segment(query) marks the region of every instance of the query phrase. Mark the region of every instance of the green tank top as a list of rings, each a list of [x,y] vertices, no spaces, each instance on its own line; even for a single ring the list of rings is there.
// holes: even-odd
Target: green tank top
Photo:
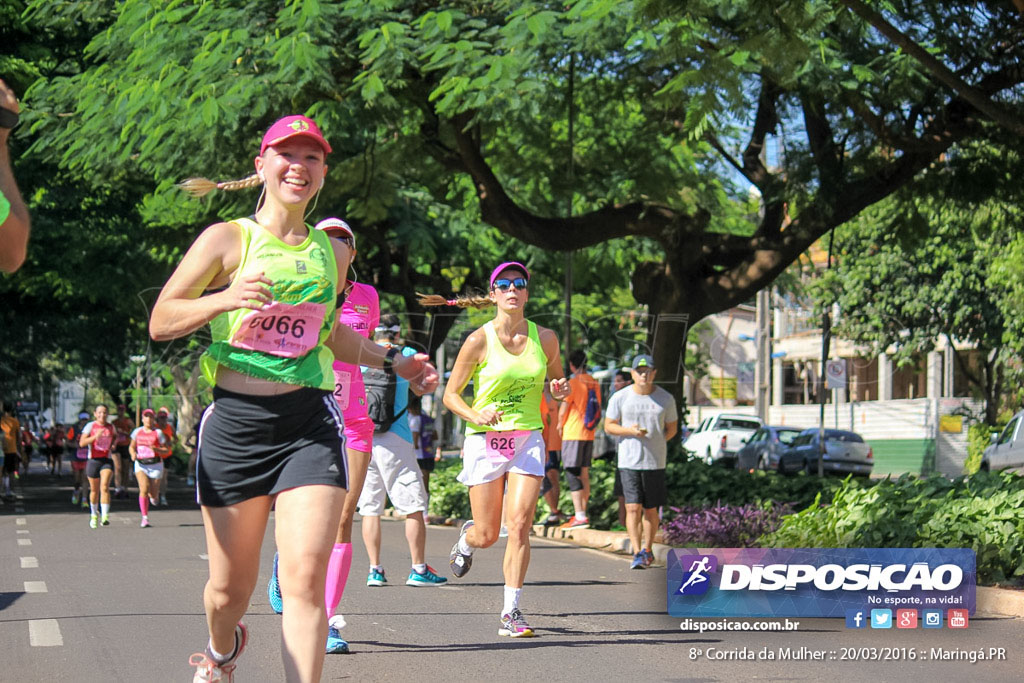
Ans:
[[[311,228],[306,240],[295,246],[288,245],[250,219],[243,218],[231,221],[242,228],[242,257],[235,277],[261,271],[270,279],[273,302],[261,311],[238,309],[220,315],[210,322],[212,342],[201,359],[202,372],[211,385],[215,384],[216,368],[221,365],[243,374],[267,380],[328,390],[334,389],[333,354],[324,344],[334,324],[337,289],[337,268],[334,252],[326,233]]]
[[[466,433],[471,434],[494,431],[541,430],[543,426],[540,409],[547,368],[547,358],[540,342],[536,324],[528,321],[528,340],[522,353],[515,355],[508,352],[499,340],[491,320],[483,326],[487,344],[486,358],[477,367],[472,377],[475,393],[472,408],[478,412],[490,406],[505,413],[496,427],[483,427],[472,424],[467,425]]]
[[[0,190],[0,224],[6,221],[9,215],[11,206],[9,201],[4,194]]]

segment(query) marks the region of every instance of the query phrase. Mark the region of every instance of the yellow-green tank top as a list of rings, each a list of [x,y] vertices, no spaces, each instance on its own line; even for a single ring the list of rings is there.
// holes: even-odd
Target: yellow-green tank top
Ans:
[[[483,326],[487,344],[486,358],[477,367],[472,378],[475,392],[472,408],[477,411],[490,407],[504,412],[500,421],[495,427],[483,427],[472,424],[467,425],[466,434],[496,431],[531,430],[540,430],[544,427],[539,414],[547,368],[547,358],[540,341],[537,326],[528,321],[528,339],[523,351],[518,355],[510,354],[499,340],[491,320]]]
[[[262,271],[271,282],[273,304],[263,311],[237,309],[220,315],[210,322],[212,341],[201,360],[203,374],[211,385],[215,383],[216,367],[221,365],[243,374],[267,380],[328,390],[334,389],[333,354],[324,344],[334,324],[337,289],[337,267],[333,249],[324,231],[309,229],[308,238],[298,245],[288,245],[252,220],[242,218],[231,221],[241,227],[242,256],[235,278]]]

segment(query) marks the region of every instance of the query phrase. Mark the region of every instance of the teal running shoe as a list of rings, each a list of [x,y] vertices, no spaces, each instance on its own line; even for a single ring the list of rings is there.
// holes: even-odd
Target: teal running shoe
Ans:
[[[437,575],[433,568],[428,565],[425,572],[421,574],[412,569],[406,581],[406,585],[413,586],[432,586],[441,585],[447,583],[447,578]]]

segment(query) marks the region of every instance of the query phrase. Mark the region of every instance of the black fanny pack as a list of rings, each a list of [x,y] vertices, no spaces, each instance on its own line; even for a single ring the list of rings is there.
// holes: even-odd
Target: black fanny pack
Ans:
[[[163,461],[160,457],[154,457],[152,458],[137,458],[137,462],[143,465],[154,465]]]

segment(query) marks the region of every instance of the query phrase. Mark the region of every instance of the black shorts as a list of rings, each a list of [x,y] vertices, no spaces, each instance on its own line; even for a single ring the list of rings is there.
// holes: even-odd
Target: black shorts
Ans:
[[[131,457],[129,447],[127,444],[122,446],[116,446],[115,451],[120,457],[123,462],[130,462]]]
[[[10,474],[16,471],[20,463],[20,458],[18,452],[4,453],[3,470],[5,473]]]
[[[87,461],[86,470],[86,474],[87,478],[99,478],[103,469],[114,471],[114,465],[113,460],[109,457],[104,458],[92,458]]]
[[[592,465],[594,445],[593,440],[584,441],[578,440],[563,440],[562,445],[561,457],[562,463],[565,468],[574,468],[589,467]]]
[[[616,497],[623,497],[623,491],[621,475],[621,471],[617,467],[614,474],[613,490],[612,495]]]
[[[304,388],[285,394],[270,396],[256,396],[237,393],[214,387],[214,401],[204,412],[199,426],[196,471],[198,498],[201,505],[212,507],[230,506],[258,496],[273,495],[288,489],[310,485],[347,486],[347,477],[342,415],[332,394],[321,389]]]
[[[547,459],[545,465],[545,471],[558,470],[561,464],[561,458],[560,451],[547,451]]]
[[[665,470],[638,470],[619,468],[618,472],[621,478],[623,496],[627,504],[641,504],[643,508],[648,509],[658,508],[667,504],[667,487]]]
[[[417,458],[417,463],[421,471],[425,473],[434,472],[436,463],[434,457],[429,458]]]

